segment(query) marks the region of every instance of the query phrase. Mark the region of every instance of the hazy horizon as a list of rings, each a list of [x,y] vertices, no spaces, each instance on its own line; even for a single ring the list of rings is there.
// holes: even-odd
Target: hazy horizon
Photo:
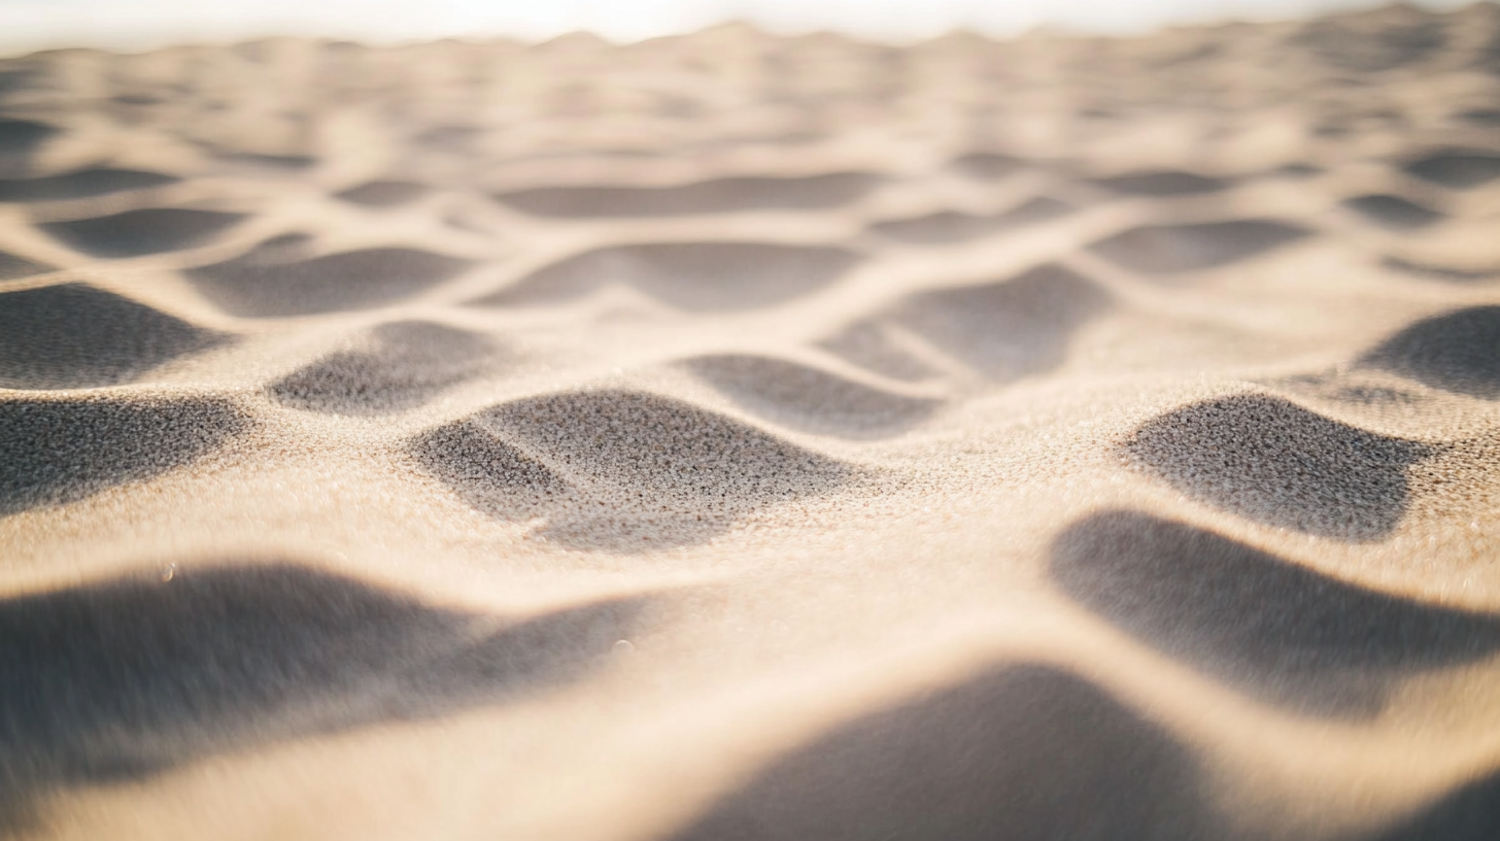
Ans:
[[[616,42],[689,32],[724,22],[743,21],[774,32],[794,33],[829,29],[868,39],[905,42],[934,37],[958,28],[997,36],[1014,35],[1043,26],[1083,32],[1131,34],[1166,26],[1237,20],[1264,21],[1391,5],[1367,0],[1125,0],[1105,4],[1092,0],[836,0],[813,5],[801,0],[637,0],[628,4],[603,0],[556,0],[545,5],[448,0],[413,3],[390,0],[337,0],[311,5],[302,0],[202,4],[181,0],[154,0],[124,4],[93,0],[0,0],[0,54],[11,55],[50,48],[93,47],[120,50],[144,50],[171,44],[234,41],[282,35],[326,37],[384,43],[428,40],[446,37],[508,37],[524,40],[543,40],[571,32],[589,31]],[[1443,11],[1473,5],[1476,0],[1428,0],[1409,4]]]

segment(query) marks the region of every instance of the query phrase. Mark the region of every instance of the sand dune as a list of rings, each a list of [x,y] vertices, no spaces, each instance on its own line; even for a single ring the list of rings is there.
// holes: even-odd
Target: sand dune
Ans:
[[[738,25],[618,47],[583,34],[540,44],[448,42],[384,48],[290,39],[124,55],[71,49],[0,60],[0,836],[23,838],[971,839],[1494,839],[1500,830],[1500,181],[1500,11],[1482,4],[1444,16],[1402,7],[1295,23],[1180,29],[1123,41],[1037,34],[1001,43],[962,33],[900,49],[828,35],[781,38]]]

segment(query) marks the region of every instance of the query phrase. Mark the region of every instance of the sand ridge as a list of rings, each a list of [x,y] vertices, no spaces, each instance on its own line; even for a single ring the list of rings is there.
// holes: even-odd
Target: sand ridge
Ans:
[[[73,49],[0,60],[0,802],[0,836],[48,838],[400,837],[627,839],[1149,838],[1488,839],[1499,833],[1500,549],[1500,238],[1500,12],[1485,3],[1443,16],[1400,7],[1306,22],[1179,29],[1127,40],[1037,34],[1001,43],[961,33],[900,49],[823,34],[788,39],[733,25],[625,46],[578,34],[543,44],[449,42],[382,48],[292,38],[121,55]]]

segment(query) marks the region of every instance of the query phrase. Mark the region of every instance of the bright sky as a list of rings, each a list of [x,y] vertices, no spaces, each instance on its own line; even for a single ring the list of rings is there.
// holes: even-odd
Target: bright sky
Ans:
[[[1229,19],[1262,20],[1381,5],[1370,0],[319,0],[0,0],[0,55],[53,47],[86,46],[136,51],[174,43],[231,41],[278,34],[313,35],[378,42],[397,42],[453,36],[476,37],[503,35],[534,41],[585,28],[617,41],[690,31],[726,20],[746,20],[777,32],[800,32],[826,28],[888,41],[913,41],[963,26],[996,35],[1014,34],[1045,24],[1087,31],[1138,32],[1169,23],[1193,23]],[[1429,8],[1457,8],[1472,0],[1418,0],[1413,4]]]

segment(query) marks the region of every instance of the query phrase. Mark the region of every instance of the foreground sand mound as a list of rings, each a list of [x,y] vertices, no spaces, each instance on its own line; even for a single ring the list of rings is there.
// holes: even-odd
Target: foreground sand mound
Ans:
[[[1494,839],[1500,829],[1500,178],[1500,12],[1487,4],[1443,16],[1400,7],[1315,21],[1185,29],[1125,41],[1034,35],[1004,43],[962,33],[899,49],[832,36],[774,37],[738,25],[620,47],[581,34],[538,45],[454,42],[383,48],[293,39],[117,55],[75,49],[0,60],[0,836],[40,838],[739,839]]]

